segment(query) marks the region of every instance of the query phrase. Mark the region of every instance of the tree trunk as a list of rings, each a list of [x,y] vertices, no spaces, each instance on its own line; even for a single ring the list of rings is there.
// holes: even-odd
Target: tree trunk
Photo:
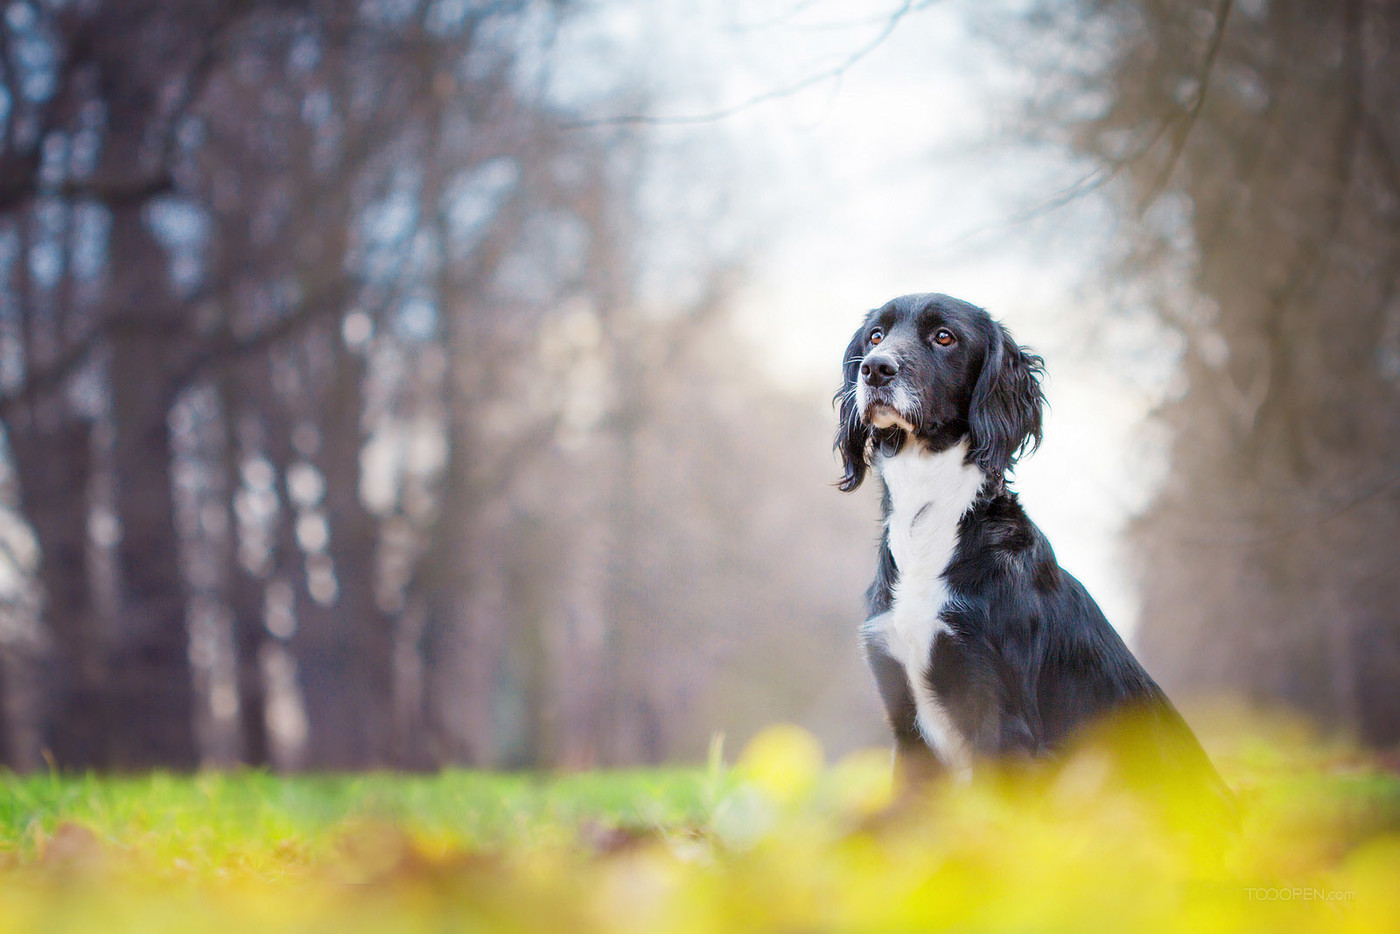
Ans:
[[[330,524],[329,555],[337,589],[333,605],[307,604],[305,621],[298,631],[298,655],[310,728],[309,762],[317,767],[381,768],[389,764],[389,731],[392,720],[394,640],[393,621],[378,609],[374,592],[377,522],[360,501],[360,457],[362,445],[363,391],[366,379],[364,359],[348,350],[333,331],[317,349],[330,351],[329,367],[315,396],[323,400],[321,463],[326,484],[324,508]]]
[[[508,622],[506,537],[507,519],[505,508],[477,508],[461,505],[471,497],[460,493],[446,497],[443,510],[445,522],[425,577],[428,613],[424,636],[426,714],[430,735],[430,752],[438,762],[489,767],[498,763],[500,750],[494,722],[499,669],[503,660]],[[461,474],[449,472],[449,483],[461,484]],[[448,462],[450,472],[459,458],[453,455]]]
[[[232,615],[234,662],[239,702],[240,761],[246,765],[260,767],[270,764],[270,747],[267,723],[267,690],[261,666],[261,650],[266,639],[265,610],[266,582],[249,571],[240,560],[237,524],[232,529],[226,572],[227,604]],[[240,459],[242,451],[238,436],[239,420],[251,409],[246,403],[249,396],[266,398],[266,382],[259,388],[239,370],[224,377],[219,384],[226,433],[224,470],[228,479],[229,516],[237,515],[234,500],[241,487]]]
[[[556,764],[567,769],[595,768],[608,753],[606,714],[607,700],[616,698],[616,687],[608,677],[610,575],[609,478],[607,455],[611,440],[594,433],[580,450],[566,458],[568,471],[573,474],[566,497],[564,527],[568,535],[561,586],[559,591],[558,622],[552,638],[552,657],[558,724]]]
[[[119,329],[112,343],[111,376],[115,430],[114,465],[117,510],[121,528],[117,560],[122,589],[120,617],[115,637],[107,702],[114,753],[112,765],[123,768],[166,767],[184,769],[197,765],[193,723],[194,695],[185,618],[185,588],[178,561],[178,546],[171,481],[172,454],[167,422],[171,365],[170,339],[158,333],[162,315],[172,315],[163,273],[167,264],[143,223],[139,207],[114,211],[110,259],[119,307],[112,310],[132,321],[132,327]]]
[[[489,315],[477,309],[459,308],[446,316],[449,369],[446,392],[449,448],[440,507],[421,575],[426,613],[423,640],[425,711],[431,756],[439,762],[484,766],[496,764],[501,753],[494,726],[499,671],[505,655],[511,615],[507,593],[509,513],[504,480],[493,457],[480,442],[478,419],[485,378],[470,367],[483,345],[490,346]]]
[[[61,767],[76,769],[102,768],[109,763],[108,707],[104,702],[107,669],[102,634],[98,629],[87,562],[88,538],[88,483],[92,468],[91,425],[60,412],[60,400],[50,399],[38,404],[24,422],[11,421],[10,443],[19,479],[22,511],[42,548],[39,578],[43,592],[43,617],[52,640],[48,664],[48,695],[43,707],[43,744]]]

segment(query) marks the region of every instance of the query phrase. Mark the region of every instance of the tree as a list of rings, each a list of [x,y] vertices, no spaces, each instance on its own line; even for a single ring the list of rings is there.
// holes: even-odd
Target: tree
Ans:
[[[755,522],[746,507],[768,489],[783,504],[825,494],[826,423],[789,401],[771,398],[726,357],[724,314],[743,263],[711,242],[724,206],[691,218],[696,189],[724,190],[698,163],[680,166],[661,221],[641,207],[655,142],[634,125],[589,121],[549,91],[570,76],[551,43],[576,5],[535,0],[488,4],[247,0],[241,2],[40,4],[19,0],[0,19],[0,86],[13,96],[0,157],[0,403],[15,486],[0,493],[37,539],[38,567],[17,548],[21,599],[0,608],[0,681],[13,763],[38,768],[46,749],[61,768],[188,768],[198,762],[296,768],[584,765],[656,760],[705,748],[717,710],[740,720],[741,697],[811,699],[839,645],[830,595],[857,597],[861,585],[813,559],[822,549],[801,539],[802,508]],[[778,645],[797,626],[804,634],[790,681],[768,693],[724,665],[744,636]],[[650,246],[686,227],[686,275],[696,283],[658,311],[637,295]],[[781,703],[754,703],[747,722],[789,713]],[[802,472],[784,459],[803,449]]]
[[[1244,2],[1150,2],[1125,0],[1041,8],[1039,26],[1061,37],[1068,65],[1039,100],[1039,127],[1063,126],[1062,140],[1097,163],[1094,184],[1108,182],[1128,215],[1137,217],[1129,266],[1155,283],[1161,318],[1189,338],[1182,364],[1189,387],[1161,413],[1175,429],[1171,478],[1133,532],[1144,571],[1143,652],[1168,683],[1289,704],[1380,745],[1400,740],[1400,701],[1391,687],[1400,663],[1400,597],[1392,541],[1400,522],[1394,466],[1400,451],[1397,276],[1400,191],[1400,59],[1388,41],[1400,24],[1400,6],[1379,0]]]
[[[311,715],[310,765],[361,765],[387,762],[396,626],[377,601],[379,522],[362,503],[360,459],[369,397],[403,376],[380,371],[341,334],[345,317],[395,332],[404,316],[432,307],[423,270],[442,249],[421,226],[393,219],[401,193],[428,175],[447,182],[446,161],[502,146],[525,146],[530,101],[509,102],[495,119],[509,131],[494,144],[465,131],[508,99],[518,56],[548,8],[526,2],[476,10],[436,2],[421,9],[255,0],[232,4],[96,4],[70,9],[14,4],[5,17],[1,82],[17,103],[5,127],[0,203],[16,241],[4,268],[18,299],[4,310],[21,362],[1,402],[18,471],[21,507],[40,541],[54,689],[46,705],[47,745],[66,766],[193,766],[196,728],[219,730],[206,707],[224,668],[242,688],[244,757],[263,762],[273,744],[259,729],[292,703]],[[265,616],[289,588],[299,623],[269,633]],[[319,497],[298,501],[297,476],[322,485]],[[221,607],[232,612],[231,645],[222,646]],[[435,152],[420,151],[428,124],[439,125]],[[268,684],[268,657],[294,679]],[[221,387],[212,406],[192,401],[212,385]],[[240,522],[205,520],[233,512]]]
[[[172,145],[171,74],[189,79],[198,59],[181,40],[217,29],[214,5],[187,4],[177,16],[152,4],[50,14],[20,3],[6,17],[7,86],[20,91],[0,160],[9,183],[0,200],[18,226],[38,236],[11,266],[21,304],[12,310],[22,337],[24,376],[6,400],[23,501],[44,549],[44,574],[60,669],[52,745],[72,765],[193,765],[192,698],[174,523],[164,401],[173,361],[170,338],[182,325],[161,270],[160,252],[141,214],[146,200],[172,188],[168,160]],[[115,617],[104,626],[85,571],[89,547],[86,499],[94,485],[92,423],[107,428],[116,538],[110,545],[122,585],[121,598],[108,604]],[[61,396],[79,366],[109,371],[115,393],[80,415]],[[51,487],[49,450],[60,457],[65,490]],[[82,288],[83,267],[89,278],[104,277],[100,287]],[[92,354],[100,345],[111,354],[100,362]]]

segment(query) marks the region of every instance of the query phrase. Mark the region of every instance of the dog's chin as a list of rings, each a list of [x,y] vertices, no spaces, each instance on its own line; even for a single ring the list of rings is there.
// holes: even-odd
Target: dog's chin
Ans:
[[[877,402],[869,406],[864,413],[864,420],[876,429],[899,428],[907,432],[913,433],[915,429],[910,420],[895,408],[887,404]]]

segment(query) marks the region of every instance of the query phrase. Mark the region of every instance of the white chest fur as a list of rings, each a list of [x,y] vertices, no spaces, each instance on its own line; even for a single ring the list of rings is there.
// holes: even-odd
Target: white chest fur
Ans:
[[[966,462],[967,445],[965,441],[936,455],[910,443],[892,457],[879,459],[876,466],[889,494],[891,507],[887,523],[888,542],[899,574],[889,611],[866,622],[866,638],[881,643],[890,656],[903,666],[915,702],[918,726],[925,740],[947,766],[961,775],[971,768],[970,750],[926,681],[934,639],[947,628],[941,615],[951,597],[943,576],[956,549],[959,521],[976,500],[985,480],[985,473]]]

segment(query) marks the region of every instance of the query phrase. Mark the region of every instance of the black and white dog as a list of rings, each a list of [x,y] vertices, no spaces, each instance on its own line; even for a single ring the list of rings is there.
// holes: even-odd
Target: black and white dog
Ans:
[[[981,309],[943,294],[904,295],[869,313],[845,352],[836,447],[845,465],[840,489],[854,491],[872,466],[883,482],[884,531],[863,632],[866,651],[895,736],[897,773],[906,779],[943,771],[967,777],[977,760],[1018,755],[1039,756],[1060,748],[1078,729],[1112,711],[1138,712],[1148,725],[1157,760],[1215,774],[1194,736],[1079,582],[1060,567],[1046,538],[1025,514],[1005,478],[1019,454],[1040,444],[1042,429],[1042,359],[1014,343],[1006,329]]]

